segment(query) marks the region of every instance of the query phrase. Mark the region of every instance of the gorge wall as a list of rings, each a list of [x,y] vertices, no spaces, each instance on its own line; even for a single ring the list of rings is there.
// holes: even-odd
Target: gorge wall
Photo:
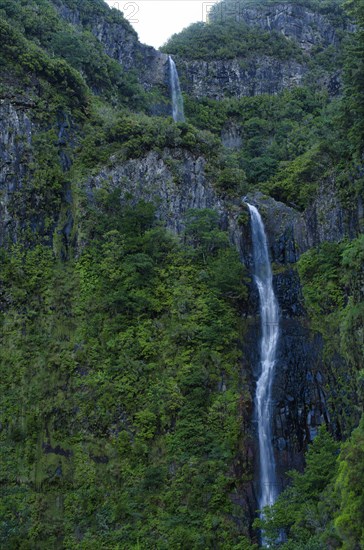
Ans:
[[[265,32],[276,32],[286,38],[288,47],[292,44],[297,45],[302,54],[297,60],[256,54],[243,59],[207,60],[176,59],[183,90],[190,95],[197,98],[208,97],[216,99],[278,93],[285,89],[301,85],[306,82],[315,53],[314,49],[321,51],[327,48],[338,48],[343,33],[352,31],[354,27],[347,19],[333,23],[329,17],[313,11],[304,6],[293,4],[278,4],[257,6],[245,8],[243,3],[233,3],[230,11],[223,4],[216,9],[213,20],[222,22],[229,18],[244,22],[251,29],[255,28]],[[140,43],[134,30],[128,25],[101,15],[90,21],[83,19],[79,10],[69,7],[58,0],[54,2],[60,15],[71,24],[89,29],[100,42],[108,55],[119,62],[126,70],[134,73],[146,90],[157,89],[168,104],[169,98],[169,77],[168,56],[151,47]],[[320,77],[321,85],[327,88],[330,94],[336,95],[340,87],[340,71],[328,71]],[[160,105],[155,112],[162,114],[168,114]]]
[[[323,181],[319,195],[309,208],[302,212],[259,193],[248,194],[246,198],[250,203],[256,204],[264,219],[273,267],[274,285],[279,304],[281,317],[281,328],[273,393],[274,441],[280,490],[286,485],[285,471],[294,468],[302,469],[305,450],[316,434],[319,426],[326,423],[336,430],[341,421],[339,414],[331,408],[328,398],[328,379],[333,387],[346,368],[345,361],[337,356],[335,370],[323,357],[323,341],[321,335],[311,331],[304,305],[300,281],[295,264],[303,252],[326,241],[339,241],[345,238],[353,238],[359,233],[362,216],[362,207],[360,201],[349,208],[343,206],[335,191],[335,181]],[[219,197],[206,174],[206,160],[201,156],[196,157],[182,150],[175,151],[166,149],[161,153],[150,153],[142,159],[132,159],[121,165],[115,162],[113,166],[105,169],[87,182],[87,193],[92,202],[96,188],[120,189],[122,202],[131,193],[134,204],[141,200],[156,204],[157,215],[169,229],[178,234],[184,230],[186,213],[190,209],[210,208],[219,212],[222,227],[228,230],[231,241],[237,248],[242,260],[251,273],[252,267],[252,245],[247,208],[243,200]],[[254,393],[254,381],[258,377],[260,326],[257,316],[259,308],[257,291],[252,283],[250,287],[250,310],[242,314],[248,318],[249,329],[244,341],[243,369],[251,373],[251,392]]]
[[[286,485],[285,471],[292,468],[302,469],[308,443],[314,439],[319,425],[327,423],[339,438],[345,418],[351,411],[336,407],[330,397],[331,389],[338,386],[347,366],[344,358],[337,354],[334,358],[325,356],[323,335],[311,328],[305,305],[296,264],[303,253],[324,243],[356,238],[363,226],[363,204],[361,198],[346,202],[335,176],[323,176],[305,208],[279,202],[255,189],[249,190],[245,198],[218,188],[210,164],[213,154],[198,151],[193,133],[188,145],[168,146],[153,143],[146,146],[148,150],[124,157],[118,153],[93,161],[94,148],[109,151],[109,136],[104,127],[86,155],[85,167],[77,165],[77,158],[87,147],[83,143],[88,112],[76,115],[59,100],[52,120],[44,122],[39,112],[48,107],[39,79],[32,76],[23,92],[19,92],[19,82],[4,75],[6,90],[0,91],[0,245],[7,249],[23,241],[28,249],[44,244],[57,253],[62,250],[61,259],[68,258],[68,248],[72,247],[71,257],[78,258],[88,242],[83,232],[83,218],[102,211],[99,195],[117,196],[123,206],[126,202],[134,207],[141,201],[155,204],[157,218],[175,235],[183,236],[189,209],[211,209],[218,212],[220,227],[226,231],[251,276],[252,270],[252,244],[248,213],[244,199],[258,207],[265,224],[273,270],[273,280],[281,315],[281,331],[273,392],[274,442],[280,489]],[[217,100],[279,93],[305,84],[312,76],[311,65],[316,49],[339,48],[342,32],[354,30],[349,23],[334,23],[327,17],[302,6],[286,4],[243,9],[239,16],[249,27],[281,33],[288,41],[294,41],[302,51],[300,59],[280,59],[260,54],[243,59],[188,59],[176,56],[183,91],[195,99],[207,98]],[[136,34],[125,21],[101,13],[89,20],[83,11],[65,2],[54,0],[58,13],[69,25],[89,29],[103,46],[106,53],[137,79],[146,92],[158,92],[159,98],[150,102],[149,114],[170,115],[168,56],[140,43]],[[245,463],[252,469],[256,452],[256,429],[252,421],[251,404],[257,378],[260,332],[257,291],[250,280],[248,284],[248,304],[241,314],[245,329],[239,377],[244,381],[244,404],[249,411],[249,419],[245,417],[246,447],[231,468],[239,481]],[[72,453],[52,438],[49,418],[55,418],[59,426],[65,420],[57,399],[71,390],[68,370],[55,398],[56,405],[47,414],[46,437],[41,446],[40,456],[50,455],[54,463],[62,457],[68,460]],[[256,510],[256,497],[251,477],[241,483],[230,499],[252,518]],[[237,122],[233,119],[226,124],[223,145],[236,151],[244,149]],[[334,97],[340,90],[340,70],[325,69],[322,83]],[[122,410],[117,410],[107,437],[123,430],[133,436],[129,420]],[[47,156],[40,158],[46,168],[39,174],[39,138],[45,142],[58,169],[49,175],[50,160]],[[108,466],[112,451],[94,449],[91,454],[92,467]],[[104,113],[108,126],[112,127],[114,112],[103,105],[96,116]],[[0,280],[0,310],[7,310],[9,300]],[[70,355],[82,358],[83,342],[76,342]],[[75,371],[81,378],[88,376],[87,368],[78,365]],[[121,135],[128,123],[130,132],[134,131],[133,122],[121,120]],[[217,384],[221,393],[227,392],[223,376]],[[87,431],[93,420],[86,419],[80,429]],[[67,273],[61,274],[59,285],[67,285]],[[62,479],[62,469],[46,475]],[[67,341],[60,328],[59,342]],[[153,470],[148,484],[156,483]],[[65,317],[73,319],[65,304]],[[182,131],[191,131],[187,121]],[[51,304],[49,312],[61,306]],[[105,428],[95,425],[95,433]],[[141,416],[140,425],[149,421]],[[81,399],[85,387],[80,383]],[[173,475],[175,464],[170,464],[170,471]],[[78,404],[69,414],[77,413]],[[143,362],[136,369],[146,368]],[[99,122],[95,116],[95,129]],[[202,133],[201,142],[207,139]]]
[[[335,192],[334,182],[327,181],[322,183],[322,191],[309,208],[303,213],[260,194],[249,195],[249,201],[257,205],[265,221],[274,269],[274,283],[281,311],[281,333],[276,371],[274,427],[275,445],[280,478],[284,484],[284,471],[293,467],[302,467],[304,450],[321,423],[336,420],[326,398],[327,373],[322,354],[323,343],[320,336],[310,332],[303,303],[299,279],[294,265],[302,252],[327,240],[338,241],[345,237],[353,238],[358,231],[362,212],[361,204],[354,205],[349,209],[342,206]],[[243,262],[251,269],[252,263],[250,232],[247,216],[242,224],[242,214],[248,214],[242,200],[219,197],[205,173],[206,161],[203,156],[196,156],[183,150],[166,150],[161,153],[151,152],[142,158],[132,159],[121,164],[116,161],[85,183],[88,200],[94,202],[94,191],[101,188],[110,190],[117,189],[121,191],[121,200],[131,194],[135,203],[142,200],[156,204],[158,217],[174,232],[182,233],[186,212],[191,208],[210,208],[219,211],[222,227],[228,229],[231,240],[238,249]],[[2,243],[16,242],[19,225],[27,206],[18,199],[28,178],[29,153],[33,132],[37,131],[29,116],[30,104],[18,98],[4,99],[1,107],[3,133],[2,137],[1,204],[2,209],[0,239]],[[249,329],[244,346],[244,370],[250,371],[252,367],[251,392],[257,375],[259,334],[258,301],[256,291],[252,285],[250,300]],[[44,224],[44,217],[39,210],[33,220],[27,220],[37,232]]]
[[[349,20],[339,22],[335,17],[340,14],[340,9],[331,6],[323,15],[303,4],[287,3],[262,4],[261,6],[251,6],[240,3],[227,3],[216,6],[212,13],[211,19],[215,21],[224,21],[229,18],[233,18],[237,21],[242,21],[250,26],[257,27],[265,31],[277,31],[298,44],[305,52],[310,53],[315,46],[327,47],[331,45],[339,47],[341,31],[353,31],[353,26]]]

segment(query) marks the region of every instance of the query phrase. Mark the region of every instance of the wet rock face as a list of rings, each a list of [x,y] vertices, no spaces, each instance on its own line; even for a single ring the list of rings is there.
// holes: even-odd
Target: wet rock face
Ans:
[[[354,238],[358,235],[363,217],[363,209],[361,200],[349,205],[342,205],[335,181],[331,178],[322,181],[317,196],[304,213],[259,193],[248,195],[247,200],[258,207],[264,220],[273,266],[274,287],[280,309],[280,333],[273,391],[272,413],[277,472],[281,490],[286,484],[285,472],[292,468],[302,468],[304,452],[317,433],[318,426],[326,422],[339,438],[347,420],[340,410],[336,410],[326,393],[335,396],[335,388],[340,387],[340,378],[347,370],[344,359],[338,355],[333,366],[333,359],[326,360],[323,351],[324,345],[321,335],[312,331],[305,311],[300,280],[294,264],[303,252],[326,241],[339,241],[346,237]],[[258,321],[255,328],[256,337],[250,341],[246,349],[252,365],[258,365],[253,370],[254,381],[259,377],[259,353],[260,331]],[[258,304],[255,293],[252,287],[251,302]]]
[[[321,181],[319,190],[311,204],[303,213],[295,208],[282,203],[260,193],[249,193],[247,197],[248,202],[256,205],[260,211],[265,225],[270,248],[270,252],[272,261],[279,264],[294,264],[304,252],[326,241],[337,242],[345,238],[353,239],[359,235],[364,214],[362,201],[360,197],[350,205],[343,205],[339,196],[336,183],[332,177]]]
[[[305,239],[299,246],[307,249],[317,246],[324,241],[337,242],[346,237],[352,239],[358,236],[363,217],[362,202],[360,198],[355,202],[349,205],[343,206],[336,189],[335,181],[329,178],[322,181],[320,187],[312,204],[304,213]]]
[[[272,262],[284,265],[289,264],[294,264],[298,259],[301,253],[305,250],[304,246],[305,238],[305,226],[302,219],[302,215],[298,210],[283,203],[276,201],[270,197],[259,193],[249,193],[246,198],[247,201],[257,206],[263,219],[270,249],[270,253]]]
[[[293,467],[300,469],[303,465],[303,455],[309,442],[311,442],[317,433],[318,426],[329,420],[329,415],[324,386],[326,382],[325,377],[321,374],[325,369],[322,359],[323,343],[321,336],[311,332],[306,314],[300,281],[297,271],[293,268],[287,268],[274,276],[274,286],[280,309],[280,331],[273,391],[274,399],[272,403],[274,443],[278,477],[282,489],[286,483],[284,472]]]
[[[323,374],[322,354],[323,343],[320,335],[313,335],[305,324],[302,318],[290,319],[282,317],[281,322],[281,329],[273,390],[274,400],[272,404],[273,410],[273,425],[276,460],[279,477],[282,481],[286,470],[292,468],[301,468],[303,464],[303,456],[308,444],[313,440],[320,425],[330,420],[324,387],[325,381]]]
[[[269,57],[260,56],[245,60],[235,59],[200,61],[176,60],[181,79],[183,89],[189,94],[196,98],[208,97],[212,99],[220,100],[226,97],[235,97],[252,96],[264,94],[276,94],[287,88],[291,88],[300,85],[307,71],[304,65],[292,60],[282,61]]]
[[[326,400],[325,389],[327,383],[326,370],[322,357],[323,345],[321,335],[311,332],[304,305],[301,286],[297,271],[292,267],[287,266],[273,276],[273,283],[280,310],[280,330],[272,395],[271,412],[273,420],[273,443],[276,461],[278,489],[282,490],[287,484],[286,471],[293,468],[302,469],[304,462],[304,454],[308,445],[316,435],[318,426],[330,420],[329,406]],[[258,317],[259,301],[255,287],[252,284],[249,302],[256,309],[251,312],[251,323],[245,339],[244,347],[245,365],[251,369],[252,375],[251,393],[255,395],[255,384],[260,375],[260,363],[259,365],[261,333],[260,321]],[[253,432],[257,435],[256,419],[253,414]]]
[[[13,216],[13,208],[17,206],[16,201],[17,192],[19,192],[28,173],[28,167],[31,157],[31,146],[34,127],[28,115],[29,111],[32,107],[32,102],[23,97],[14,96],[0,100],[0,246],[4,245],[5,241],[16,242],[17,238],[17,231],[20,220]]]

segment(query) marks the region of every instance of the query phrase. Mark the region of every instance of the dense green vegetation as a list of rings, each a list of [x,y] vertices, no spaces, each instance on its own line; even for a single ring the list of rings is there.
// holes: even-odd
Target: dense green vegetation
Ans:
[[[356,2],[352,1],[347,2],[349,13],[354,17],[358,27],[357,31],[352,38],[347,50],[346,65],[346,94],[345,101],[346,113],[350,126],[350,136],[351,142],[356,146],[356,154],[359,160],[362,160],[362,156],[364,144],[364,125],[363,121],[364,105],[363,94],[362,94],[364,78],[364,64],[363,60],[364,44],[364,4],[361,0]]]
[[[186,113],[193,124],[219,135],[232,124],[238,128],[244,147],[233,152],[232,156],[238,167],[245,171],[250,188],[257,186],[276,198],[302,207],[306,207],[318,180],[326,172],[328,176],[332,171],[333,164],[339,149],[342,154],[348,148],[342,137],[338,136],[334,142],[326,137],[332,128],[333,118],[337,116],[338,104],[330,102],[327,93],[306,87],[283,92],[279,97],[266,95],[236,99],[231,98],[220,101],[205,99],[197,101],[186,98]]]
[[[127,105],[132,108],[140,108],[146,105],[144,93],[133,74],[126,75],[120,64],[105,54],[101,45],[87,27],[96,15],[105,14],[127,28],[129,32],[133,32],[126,21],[117,10],[109,11],[103,2],[82,2],[82,12],[85,29],[80,32],[73,26],[67,24],[60,19],[54,6],[47,0],[15,1],[9,0],[0,0],[1,29],[0,27],[2,45],[1,56],[2,61],[12,68],[28,75],[33,74],[45,78],[47,83],[54,84],[63,89],[68,100],[78,100],[84,103],[85,88],[84,79],[92,91],[116,105]],[[77,3],[69,2],[70,7],[77,7]]]
[[[310,447],[306,456],[306,468],[303,474],[291,471],[292,484],[279,497],[274,506],[266,511],[265,521],[257,520],[256,525],[263,528],[272,548],[280,548],[284,550],[324,550],[328,548],[342,548],[346,550],[363,547],[363,493],[362,486],[364,479],[364,426],[362,420],[358,428],[354,430],[351,437],[343,446],[339,455],[339,446],[328,433],[326,429],[322,429]],[[277,543],[284,532],[285,543]]]
[[[250,277],[213,210],[188,210],[180,237],[171,234],[156,217],[155,205],[140,201],[109,184],[97,189],[87,186],[91,177],[102,169],[157,153],[170,168],[177,185],[183,183],[180,169],[187,157],[206,160],[206,180],[236,209],[237,197],[257,189],[302,211],[314,201],[322,181],[329,181],[345,207],[363,192],[364,109],[363,96],[364,0],[349,1],[346,8],[359,27],[343,49],[316,49],[308,62],[299,47],[279,34],[257,32],[237,21],[196,24],[170,39],[164,50],[191,59],[245,59],[254,54],[306,62],[311,71],[303,86],[276,95],[215,100],[185,97],[187,123],[174,124],[170,117],[147,116],[155,96],[142,88],[135,76],[106,55],[91,30],[98,16],[117,24],[135,40],[135,33],[119,12],[108,8],[101,0],[0,0],[1,98],[25,109],[33,130],[32,140],[16,136],[16,183],[10,178],[0,190],[0,202],[10,196],[6,212],[10,228],[0,249],[0,446],[1,450],[0,547],[8,549],[192,549],[253,550],[258,547],[258,529],[263,528],[273,548],[304,550],[363,548],[364,423],[360,420],[364,402],[363,340],[364,236],[337,242],[325,242],[301,255],[298,265],[309,326],[324,339],[323,366],[328,380],[326,390],[335,421],[309,445],[304,472],[290,472],[290,485],[252,530],[254,462],[251,421],[253,382],[242,351],[251,320],[249,297]],[[340,27],[347,17],[340,0],[305,0],[299,3],[321,12]],[[331,97],[321,84],[323,77],[343,66],[345,70],[343,96]],[[222,146],[221,135],[232,127],[237,130],[242,144],[231,150]],[[79,28],[65,22],[58,14],[61,5],[78,10]],[[247,216],[243,210],[238,222],[247,231]],[[2,155],[5,164],[14,160]]]
[[[176,54],[191,59],[231,59],[237,57],[245,58],[255,54],[273,56],[279,59],[302,59],[303,54],[300,48],[292,42],[287,40],[278,33],[271,33],[254,30],[243,23],[233,21],[228,24],[220,22],[210,24],[196,23],[188,27],[181,33],[172,36],[162,50],[172,54]]]
[[[104,197],[86,225],[89,243],[78,259],[63,266],[48,247],[38,246],[28,251],[16,246],[1,255],[1,277],[4,300],[11,305],[2,316],[1,374],[5,396],[0,422],[10,428],[2,431],[2,482],[8,488],[2,495],[1,545],[16,549],[25,538],[31,547],[57,547],[62,541],[66,548],[95,548],[100,544],[123,548],[141,547],[202,547],[219,544],[242,549],[233,517],[242,515],[226,495],[252,476],[251,466],[242,464],[242,477],[238,481],[229,471],[228,465],[240,461],[239,450],[247,436],[243,430],[250,394],[241,395],[243,380],[238,367],[242,332],[238,314],[247,299],[244,270],[236,252],[229,247],[226,235],[218,230],[215,211],[191,211],[186,231],[186,245],[182,246],[155,222],[153,209],[147,203],[120,209],[113,195]],[[226,385],[226,392],[218,392],[219,384]]]

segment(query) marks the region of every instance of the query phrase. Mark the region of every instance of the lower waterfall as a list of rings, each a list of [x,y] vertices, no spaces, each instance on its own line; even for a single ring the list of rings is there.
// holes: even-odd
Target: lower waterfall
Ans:
[[[259,450],[259,482],[260,486],[259,501],[260,510],[274,503],[278,495],[278,489],[276,480],[275,463],[272,440],[272,416],[271,397],[277,346],[279,335],[279,312],[278,303],[273,289],[272,274],[264,225],[258,210],[254,206],[247,204],[250,211],[252,235],[254,268],[254,279],[258,289],[260,301],[261,326],[262,334],[260,349],[260,359],[261,371],[256,388],[255,403],[258,426]]]

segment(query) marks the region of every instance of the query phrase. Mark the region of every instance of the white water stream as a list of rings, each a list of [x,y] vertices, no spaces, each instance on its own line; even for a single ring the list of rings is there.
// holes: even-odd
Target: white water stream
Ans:
[[[171,91],[172,101],[172,110],[173,120],[176,122],[185,122],[183,99],[181,91],[179,79],[177,69],[175,64],[171,56],[169,56],[170,80]]]
[[[272,274],[264,225],[261,217],[256,207],[248,204],[250,210],[253,248],[254,270],[254,279],[258,289],[260,300],[260,307],[262,338],[261,337],[260,354],[261,373],[257,382],[255,403],[258,425],[259,451],[259,476],[260,486],[259,505],[260,511],[266,506],[271,506],[275,501],[278,495],[278,491],[276,479],[275,462],[272,440],[272,386],[277,346],[279,335],[279,309],[272,282]]]

